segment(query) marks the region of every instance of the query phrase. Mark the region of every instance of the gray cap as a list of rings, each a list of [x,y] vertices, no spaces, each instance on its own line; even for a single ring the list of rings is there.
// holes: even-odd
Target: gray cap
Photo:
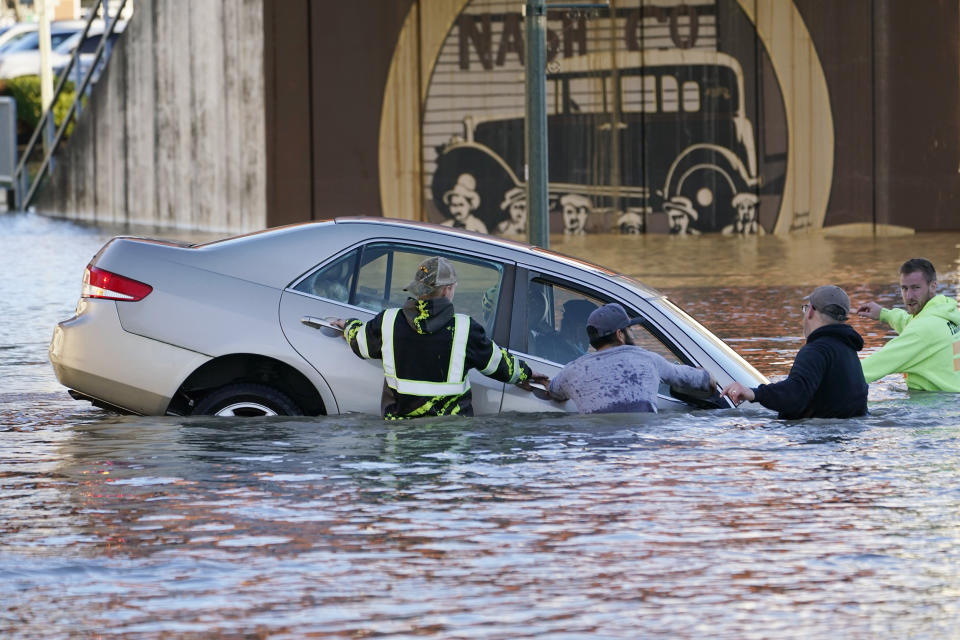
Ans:
[[[598,337],[607,336],[634,324],[638,324],[642,322],[642,318],[630,318],[622,306],[617,303],[608,303],[598,308],[591,312],[587,320],[587,327],[589,332]]]
[[[825,285],[816,288],[807,298],[814,309],[839,321],[846,321],[850,308],[850,303],[849,298],[842,288],[834,285]]]
[[[430,294],[442,287],[455,284],[457,280],[456,272],[450,261],[442,257],[431,257],[422,261],[418,266],[413,280],[404,290],[412,293],[417,296],[422,296]]]

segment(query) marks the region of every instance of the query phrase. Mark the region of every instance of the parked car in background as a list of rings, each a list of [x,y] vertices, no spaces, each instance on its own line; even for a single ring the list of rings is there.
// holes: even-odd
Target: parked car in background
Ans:
[[[82,32],[78,32],[63,42],[54,50],[51,64],[54,74],[58,76],[65,70],[76,49],[80,51],[76,64],[70,71],[71,78],[76,82],[83,78],[94,61],[94,53],[100,44],[106,26],[103,21],[94,21],[91,25],[85,37],[81,40]],[[126,21],[118,20],[108,39],[108,44],[96,70],[91,78],[91,82],[96,82],[110,54],[111,49],[125,29]]]
[[[491,338],[551,377],[586,349],[585,318],[591,309],[608,302],[621,302],[631,315],[645,318],[633,337],[637,343],[675,362],[707,368],[722,386],[735,380],[752,387],[767,381],[728,346],[659,293],[630,278],[586,262],[523,244],[441,226],[378,218],[351,217],[277,228],[206,244],[191,244],[132,237],[115,237],[99,251],[86,268],[76,315],[56,325],[48,353],[58,379],[77,398],[122,411],[158,415],[312,415],[357,412],[378,414],[383,375],[380,362],[357,359],[340,335],[326,326],[328,318],[347,317],[371,318],[385,307],[402,305],[407,296],[405,288],[417,264],[427,256],[443,255],[454,263],[459,274],[456,307],[482,322]],[[473,372],[469,375],[476,414],[574,410]],[[684,398],[662,387],[657,405],[662,409],[695,406],[730,407],[716,392],[710,400]]]
[[[7,50],[20,40],[28,36],[29,33],[37,31],[37,25],[34,23],[15,23],[4,30],[0,37],[0,54]]]
[[[0,51],[0,78],[13,78],[28,75],[39,75],[40,70],[39,31],[35,29],[26,33],[15,41],[5,50]],[[62,21],[51,23],[51,65],[53,65],[55,58],[61,54],[56,53],[56,48],[73,35],[79,33],[85,25],[85,21]]]

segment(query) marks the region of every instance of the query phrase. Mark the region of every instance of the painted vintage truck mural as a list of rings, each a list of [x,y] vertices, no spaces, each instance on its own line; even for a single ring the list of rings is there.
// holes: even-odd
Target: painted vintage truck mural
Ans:
[[[564,233],[583,233],[588,219],[602,217],[623,233],[645,232],[652,213],[666,214],[670,233],[689,234],[704,232],[756,233],[757,188],[761,185],[753,127],[743,108],[743,74],[737,59],[717,51],[669,49],[665,50],[589,54],[560,60],[547,78],[550,197],[552,208],[561,214]],[[466,116],[461,134],[439,148],[432,192],[437,209],[449,212],[449,224],[493,232],[520,227],[510,209],[522,192],[524,157],[523,115],[508,117]]]

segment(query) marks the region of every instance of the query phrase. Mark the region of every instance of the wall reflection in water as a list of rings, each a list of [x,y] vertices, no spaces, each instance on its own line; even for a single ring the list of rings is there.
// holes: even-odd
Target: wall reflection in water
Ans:
[[[945,630],[956,614],[957,564],[943,561],[958,549],[960,531],[951,515],[956,493],[959,409],[953,399],[929,394],[916,402],[890,402],[863,420],[780,423],[761,410],[636,417],[555,415],[426,421],[395,426],[364,415],[321,419],[119,419],[78,427],[57,447],[56,492],[36,509],[72,511],[59,543],[47,540],[38,526],[7,548],[6,557],[26,554],[49,561],[16,577],[34,596],[30,609],[40,614],[55,601],[92,627],[161,635],[186,624],[207,637],[227,637],[236,628],[274,633],[462,635],[529,637],[552,633],[630,637],[661,633],[695,638],[707,623],[722,637],[739,637],[748,630],[794,638],[829,633],[836,620],[864,633],[878,625],[895,632]],[[53,558],[77,558],[78,575],[58,569],[56,582],[45,583]],[[799,615],[803,624],[784,624]]]
[[[949,394],[908,394],[896,378],[871,385],[871,416],[849,421],[781,422],[761,407],[652,416],[507,416],[394,424],[369,416],[250,420],[117,417],[72,401],[54,381],[44,354],[51,325],[75,304],[83,265],[104,240],[84,230],[18,217],[0,237],[0,249],[13,247],[25,265],[47,260],[58,266],[49,283],[57,299],[35,309],[9,304],[0,369],[11,386],[0,395],[0,635],[11,638],[120,636],[144,638],[333,637],[693,637],[749,638],[869,637],[952,637],[960,614],[960,533],[956,506],[960,497],[960,404]],[[555,237],[553,248],[622,270],[663,291],[770,376],[784,375],[802,341],[798,306],[814,286],[831,281],[846,288],[855,302],[871,298],[898,305],[896,269],[909,256],[924,255],[940,267],[947,294],[957,295],[958,234],[899,238]],[[852,321],[874,349],[888,336],[870,321]],[[23,299],[7,281],[4,300]]]
[[[768,377],[786,374],[797,350],[803,345],[800,305],[813,288],[822,284],[835,284],[845,288],[853,304],[874,300],[885,306],[901,306],[897,269],[909,257],[927,256],[939,270],[940,292],[956,298],[960,281],[960,234],[923,234],[895,237],[826,237],[816,234],[785,237],[739,237],[717,236],[680,237],[630,236],[553,236],[551,248],[562,253],[587,257],[636,278],[660,290],[722,338]],[[854,316],[850,322],[865,338],[865,354],[880,347],[891,335],[882,324]]]

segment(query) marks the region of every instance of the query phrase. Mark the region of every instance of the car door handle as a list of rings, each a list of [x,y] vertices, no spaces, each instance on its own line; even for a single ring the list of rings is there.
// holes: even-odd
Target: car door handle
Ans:
[[[598,126],[598,130],[603,131],[608,131],[612,130],[613,126],[609,123],[605,123]],[[621,130],[626,129],[628,125],[623,122],[616,122],[616,129]]]
[[[544,400],[548,400],[552,401],[557,402],[549,392],[547,388],[543,385],[538,383],[532,382],[528,382],[529,385],[534,396],[539,399]]]
[[[312,328],[319,329],[325,329],[332,330],[337,333],[342,332],[343,329],[333,324],[327,320],[310,316],[305,316],[301,318],[301,323]],[[325,334],[330,335],[336,335],[328,333],[329,332],[324,331]]]

